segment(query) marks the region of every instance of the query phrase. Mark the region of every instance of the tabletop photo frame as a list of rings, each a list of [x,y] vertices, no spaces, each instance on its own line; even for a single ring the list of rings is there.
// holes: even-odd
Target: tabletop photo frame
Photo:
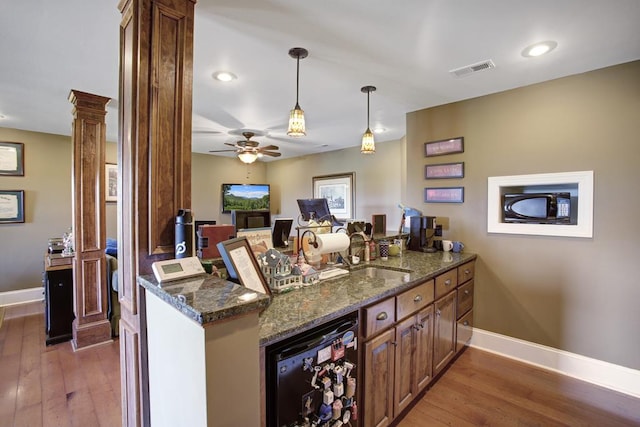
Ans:
[[[0,142],[0,175],[9,176],[24,176],[24,143],[6,142]]]
[[[264,294],[271,295],[271,290],[260,268],[257,260],[246,237],[240,237],[221,242],[217,245],[230,277],[238,280],[241,285],[251,290]]]

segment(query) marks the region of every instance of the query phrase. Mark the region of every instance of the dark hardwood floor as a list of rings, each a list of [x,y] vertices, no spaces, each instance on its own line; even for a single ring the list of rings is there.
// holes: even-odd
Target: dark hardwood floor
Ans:
[[[464,351],[458,359],[397,424],[398,427],[454,426],[640,426],[640,400],[568,377],[475,349],[471,348]],[[0,331],[0,427],[75,426],[117,426],[121,424],[120,401],[119,341],[74,352],[68,342],[45,347],[43,306],[39,303],[21,306],[8,307]]]

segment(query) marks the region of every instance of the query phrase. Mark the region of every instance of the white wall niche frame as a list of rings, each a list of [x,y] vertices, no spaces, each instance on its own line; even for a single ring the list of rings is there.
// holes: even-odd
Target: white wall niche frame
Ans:
[[[488,182],[487,229],[488,233],[499,233],[556,236],[593,238],[593,183],[594,175],[593,171],[570,172],[489,177]],[[577,225],[554,224],[507,223],[502,221],[502,187],[530,186],[557,185],[578,185],[578,206]]]

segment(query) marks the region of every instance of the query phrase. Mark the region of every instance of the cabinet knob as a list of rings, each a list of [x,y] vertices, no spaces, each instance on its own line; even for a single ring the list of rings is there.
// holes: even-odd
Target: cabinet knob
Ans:
[[[466,321],[463,322],[463,326],[469,326],[469,321],[464,320]]]
[[[469,293],[470,293],[468,289],[467,288],[464,292],[465,295],[469,295]]]
[[[470,274],[470,270],[469,269],[465,269],[464,272],[465,276],[466,275]]]
[[[440,310],[436,310],[435,314],[437,315],[435,316],[439,316],[437,317],[441,316],[441,312]]]
[[[422,301],[422,299],[423,299],[421,295],[416,295],[413,300],[413,301],[417,303]]]
[[[443,283],[447,286],[449,286],[451,283],[451,279],[448,279]]]
[[[387,320],[388,318],[388,314],[385,312],[381,312],[376,316],[376,320],[380,321]]]

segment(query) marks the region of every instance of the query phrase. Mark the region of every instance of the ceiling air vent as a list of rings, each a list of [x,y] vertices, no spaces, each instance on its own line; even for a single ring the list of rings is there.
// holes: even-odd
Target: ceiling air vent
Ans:
[[[495,68],[495,65],[491,59],[483,61],[477,63],[465,66],[455,69],[448,71],[456,77],[464,77],[474,73],[493,68]]]

